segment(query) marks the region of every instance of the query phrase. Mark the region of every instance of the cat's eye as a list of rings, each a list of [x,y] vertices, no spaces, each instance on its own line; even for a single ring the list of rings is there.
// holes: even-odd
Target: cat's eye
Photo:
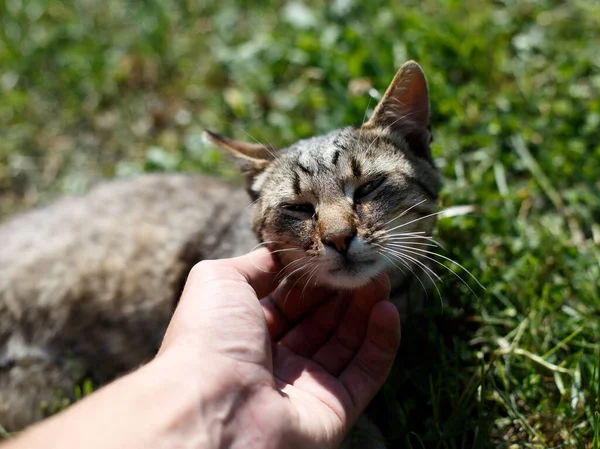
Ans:
[[[355,200],[361,199],[369,194],[379,187],[385,179],[383,176],[381,176],[359,187],[355,190],[354,195]]]
[[[315,212],[314,206],[309,203],[289,203],[291,204],[286,204],[282,207],[287,211],[294,212],[299,214],[303,214],[312,216]]]

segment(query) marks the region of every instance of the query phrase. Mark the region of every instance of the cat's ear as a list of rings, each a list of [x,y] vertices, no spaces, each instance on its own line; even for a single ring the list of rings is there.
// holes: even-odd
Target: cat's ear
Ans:
[[[263,177],[259,176],[270,164],[275,159],[276,149],[270,146],[259,144],[254,144],[225,137],[211,131],[205,130],[208,137],[215,145],[224,150],[229,154],[235,164],[245,176],[246,180],[246,188],[253,200],[257,199],[259,194],[261,181]]]
[[[225,137],[211,131],[205,130],[208,137],[218,147],[226,151],[232,156],[235,163],[242,172],[248,177],[253,178],[267,167],[275,157],[275,149],[269,146],[261,144],[254,144]]]
[[[427,83],[424,72],[416,61],[408,61],[399,69],[368,122],[362,126],[366,128],[384,130],[393,136],[398,135],[408,142],[414,151],[418,153],[424,151],[428,154],[417,154],[430,157],[428,153],[428,145],[430,140],[429,123],[429,99]]]

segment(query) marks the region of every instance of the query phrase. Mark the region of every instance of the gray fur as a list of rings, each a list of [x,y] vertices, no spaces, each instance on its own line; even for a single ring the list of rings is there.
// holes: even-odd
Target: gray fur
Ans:
[[[0,425],[15,431],[42,417],[41,402],[52,405],[57,393],[72,397],[75,382],[90,374],[98,383],[103,383],[148,361],[156,352],[191,265],[200,260],[227,257],[248,252],[257,242],[251,231],[247,197],[243,191],[221,181],[202,177],[177,175],[149,175],[103,184],[84,196],[65,199],[45,208],[20,215],[0,226],[0,374]]]

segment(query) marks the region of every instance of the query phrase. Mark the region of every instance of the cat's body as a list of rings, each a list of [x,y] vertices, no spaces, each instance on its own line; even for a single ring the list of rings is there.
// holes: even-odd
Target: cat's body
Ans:
[[[427,84],[419,66],[409,62],[400,70],[370,120],[361,127],[350,127],[297,143],[275,154],[272,149],[240,142],[209,133],[215,143],[234,155],[246,177],[250,198],[240,189],[210,178],[179,174],[141,176],[133,179],[105,183],[84,196],[64,200],[43,209],[26,213],[0,226],[0,425],[16,430],[42,417],[40,402],[52,404],[56,391],[72,396],[74,384],[87,376],[103,383],[149,360],[157,349],[190,267],[199,260],[237,256],[250,250],[261,240],[275,251],[292,279],[316,282],[335,288],[355,288],[382,271],[391,271],[397,295],[423,293],[424,251],[435,222],[439,178],[429,151]],[[357,440],[348,447],[367,447],[365,440],[380,448],[378,431],[367,425],[352,437]],[[318,268],[319,278],[309,277]]]
[[[59,389],[67,396],[72,395],[75,382],[90,374],[97,382],[105,382],[147,361],[155,354],[188,272],[192,265],[200,260],[229,257],[250,251],[258,242],[250,227],[247,195],[240,189],[215,179],[179,174],[166,175],[150,175],[102,184],[84,196],[65,199],[42,209],[23,214],[0,226],[0,424],[9,429],[18,429],[42,417],[41,400],[51,405]]]

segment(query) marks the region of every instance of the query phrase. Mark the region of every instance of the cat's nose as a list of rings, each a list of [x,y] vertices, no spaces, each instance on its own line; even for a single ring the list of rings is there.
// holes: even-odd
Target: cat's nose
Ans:
[[[342,254],[346,254],[352,240],[356,234],[356,229],[352,228],[348,228],[343,230],[329,233],[322,237],[322,243],[335,249]]]

